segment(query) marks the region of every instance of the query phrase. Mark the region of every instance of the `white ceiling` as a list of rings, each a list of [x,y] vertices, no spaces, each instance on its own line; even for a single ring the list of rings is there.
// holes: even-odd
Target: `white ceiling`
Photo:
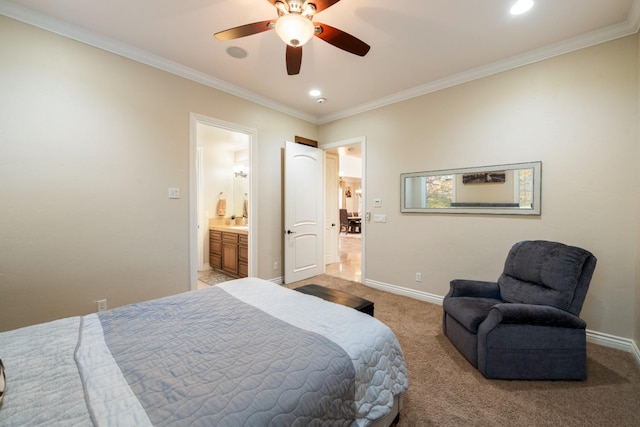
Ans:
[[[352,55],[315,38],[304,46],[301,73],[296,76],[288,76],[285,67],[285,46],[273,30],[227,42],[216,41],[212,33],[248,23],[277,18],[276,9],[266,0],[11,0],[0,0],[0,13],[45,28],[223,90],[315,123],[322,123],[591,45],[636,33],[640,22],[640,0],[538,0],[529,14],[513,17],[508,10],[516,0],[342,0],[316,15],[315,20],[341,29],[372,45],[366,57]],[[234,59],[225,52],[231,46],[241,47],[249,53],[245,59]],[[311,88],[320,89],[327,102],[319,104],[307,94]]]

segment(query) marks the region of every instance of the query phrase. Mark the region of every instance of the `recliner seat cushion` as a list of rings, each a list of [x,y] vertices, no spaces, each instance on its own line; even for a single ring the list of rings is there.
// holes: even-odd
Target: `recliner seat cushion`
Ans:
[[[569,309],[585,262],[591,254],[583,249],[554,242],[536,241],[527,244],[519,243],[513,246],[508,255],[503,272],[498,281],[502,299],[508,302],[516,303],[549,305],[565,310]]]
[[[443,307],[444,311],[457,320],[461,325],[474,334],[476,334],[479,326],[486,318],[493,305],[504,302],[497,299],[469,297],[456,297],[454,298],[446,298],[443,302]]]

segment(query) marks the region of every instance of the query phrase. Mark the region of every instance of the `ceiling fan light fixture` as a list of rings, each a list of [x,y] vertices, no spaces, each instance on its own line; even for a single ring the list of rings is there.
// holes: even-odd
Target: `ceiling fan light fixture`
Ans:
[[[528,11],[532,8],[534,4],[534,0],[518,0],[512,7],[509,12],[513,15],[519,15],[524,13]]]
[[[310,19],[306,18],[299,14],[291,13],[279,17],[275,25],[275,30],[279,37],[287,44],[294,47],[302,46],[311,39],[316,29]]]

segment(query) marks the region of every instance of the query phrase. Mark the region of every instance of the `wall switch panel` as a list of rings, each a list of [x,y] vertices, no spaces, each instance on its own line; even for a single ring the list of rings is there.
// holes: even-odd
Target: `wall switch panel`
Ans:
[[[374,214],[373,217],[373,222],[380,223],[386,223],[387,221],[387,219],[386,214]]]
[[[377,208],[381,207],[381,199],[377,198],[373,200],[373,206],[375,207],[379,207]]]
[[[168,197],[171,199],[179,199],[180,197],[180,189],[178,188],[168,188]]]

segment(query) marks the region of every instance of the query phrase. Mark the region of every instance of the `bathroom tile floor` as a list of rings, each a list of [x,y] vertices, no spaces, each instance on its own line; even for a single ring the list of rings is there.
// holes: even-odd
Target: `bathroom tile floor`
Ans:
[[[340,261],[326,266],[325,273],[329,275],[342,278],[346,280],[361,282],[361,251],[362,235],[358,233],[340,233],[339,244],[339,253]]]
[[[223,273],[212,270],[208,270],[206,271],[202,271],[198,272],[198,289],[209,286],[224,282],[235,278],[228,276]]]

